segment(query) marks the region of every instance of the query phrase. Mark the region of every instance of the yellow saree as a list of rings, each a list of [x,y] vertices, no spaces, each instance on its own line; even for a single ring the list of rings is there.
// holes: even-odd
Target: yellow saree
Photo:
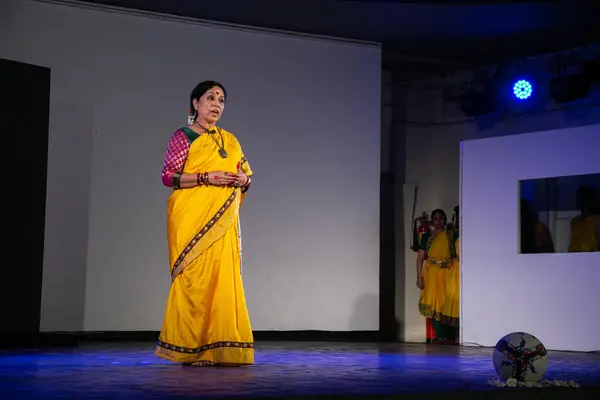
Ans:
[[[572,219],[571,224],[571,237],[569,249],[569,252],[589,252],[600,251],[600,237],[598,237],[600,230],[600,214],[584,216],[578,216]]]
[[[446,285],[445,289],[446,295],[441,318],[441,322],[445,325],[454,326],[458,326],[459,322],[460,308],[460,252],[459,247],[460,243],[458,238],[455,243],[455,256],[446,274]]]
[[[423,275],[424,289],[420,292],[419,309],[422,316],[437,321],[441,320],[446,294],[446,276],[448,267],[452,264],[451,250],[449,245],[451,235],[446,231],[441,231],[434,236],[428,235],[423,237],[421,248],[425,251],[427,258],[424,263],[423,270]]]
[[[188,363],[201,362],[241,365],[254,363],[253,336],[245,299],[241,271],[241,241],[239,227],[239,209],[244,196],[239,188],[207,186],[200,186],[188,189],[174,190],[168,200],[168,218],[167,223],[170,269],[172,281],[168,297],[163,325],[155,354],[172,361]],[[237,139],[229,132],[221,130],[228,155],[226,159],[219,156],[215,142],[209,134],[198,135],[186,130],[191,143],[183,171],[187,173],[198,173],[218,170],[235,173],[239,163],[243,172],[250,176],[252,172],[244,157]]]

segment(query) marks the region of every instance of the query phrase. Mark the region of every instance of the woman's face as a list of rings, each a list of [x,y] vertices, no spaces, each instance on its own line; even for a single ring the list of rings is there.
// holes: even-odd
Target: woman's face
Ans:
[[[435,228],[436,229],[443,229],[446,223],[446,221],[443,215],[439,213],[435,213],[432,217],[432,221]]]
[[[200,99],[194,99],[193,104],[198,113],[197,119],[198,123],[203,124],[214,125],[220,118],[223,112],[225,104],[225,98],[223,90],[219,86],[214,86],[202,95]]]

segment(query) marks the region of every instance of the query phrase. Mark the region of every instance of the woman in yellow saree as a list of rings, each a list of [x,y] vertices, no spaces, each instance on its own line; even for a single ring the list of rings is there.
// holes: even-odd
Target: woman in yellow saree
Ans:
[[[456,238],[454,245],[451,249],[453,258],[453,260],[446,273],[446,294],[440,322],[445,328],[445,338],[448,344],[459,345],[459,327],[460,305],[460,245],[459,232],[460,210],[458,205],[454,209],[454,215],[455,221],[453,237]]]
[[[459,327],[460,305],[460,252],[459,248],[460,244],[460,239],[456,239],[454,247],[455,251],[455,256],[446,273],[446,294],[443,308],[441,315],[440,322],[445,329],[445,338],[448,344],[459,345]]]
[[[163,325],[155,354],[169,360],[193,366],[206,366],[215,365],[238,366],[254,363],[253,336],[246,304],[241,273],[241,242],[239,226],[239,210],[246,192],[250,186],[252,173],[238,141],[231,133],[215,126],[223,111],[226,93],[222,85],[213,81],[199,83],[192,93],[189,125],[174,132],[169,142],[162,171],[163,184],[175,189],[168,200],[167,236],[168,240],[171,283]]]
[[[442,321],[442,314],[444,310],[446,295],[446,281],[448,269],[452,264],[454,252],[454,230],[446,230],[447,217],[445,212],[439,208],[432,212],[432,218],[434,229],[430,234],[425,234],[422,238],[417,260],[417,284],[420,289],[419,312],[426,318],[431,318],[436,334],[436,342],[445,343],[448,339],[448,328]]]

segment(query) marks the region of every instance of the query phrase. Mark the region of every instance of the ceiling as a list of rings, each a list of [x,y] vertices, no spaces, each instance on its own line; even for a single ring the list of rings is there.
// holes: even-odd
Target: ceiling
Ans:
[[[600,41],[600,29],[598,25],[600,2],[591,0],[551,1],[479,0],[416,0],[412,1],[380,0],[219,0],[212,1],[185,0],[87,0],[87,2],[131,8],[209,20],[378,42],[383,44],[383,67],[403,73],[408,76],[435,74],[458,69],[540,54]]]

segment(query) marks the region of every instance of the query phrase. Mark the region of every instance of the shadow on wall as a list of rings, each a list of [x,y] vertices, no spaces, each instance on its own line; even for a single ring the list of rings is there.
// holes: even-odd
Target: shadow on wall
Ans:
[[[394,328],[393,335],[389,341],[397,342],[398,341],[404,342],[405,341],[403,336],[404,328],[404,324],[402,320],[396,317],[395,319],[394,317]]]
[[[379,314],[379,296],[374,294],[363,294],[355,301],[354,308],[350,323],[350,329],[363,331],[368,330],[378,330],[378,326],[370,329],[364,329],[368,321],[372,320],[374,314],[378,316]]]

